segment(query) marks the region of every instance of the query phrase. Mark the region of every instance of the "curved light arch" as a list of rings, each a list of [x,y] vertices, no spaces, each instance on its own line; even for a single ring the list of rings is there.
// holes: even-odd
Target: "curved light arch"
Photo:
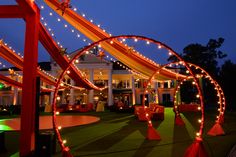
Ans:
[[[218,107],[219,114],[216,118],[216,122],[223,123],[224,119],[224,116],[226,105],[224,94],[223,90],[222,89],[218,83],[218,82],[213,79],[209,73],[204,70],[204,69],[199,66],[196,65],[192,63],[187,63],[190,67],[194,67],[196,69],[200,69],[202,74],[201,75],[206,78],[214,85],[214,89],[216,90],[218,99],[219,99],[217,103],[219,104],[219,109]],[[177,104],[175,103],[176,93],[178,92],[178,88],[181,84],[182,82],[187,81],[187,79],[193,79],[190,77],[189,76],[186,80],[184,79],[180,80],[180,81],[177,85],[174,92],[175,93],[174,100],[174,111],[178,113],[175,114],[179,114],[178,111],[177,109],[176,111],[176,106]],[[173,64],[177,64],[175,63],[170,63],[170,65]],[[198,76],[197,76],[195,77],[200,77]],[[196,75],[198,75],[197,73]]]
[[[167,49],[168,51],[172,53],[172,55],[176,56],[177,59],[183,63],[191,75],[192,75],[193,79],[196,83],[197,90],[199,91],[200,99],[201,110],[202,116],[202,123],[200,124],[200,128],[197,134],[196,138],[200,140],[202,140],[202,137],[204,125],[204,104],[201,89],[200,91],[200,86],[197,81],[197,79],[193,73],[190,67],[181,57],[181,56],[168,46],[165,44],[159,41],[157,41],[153,39],[142,36],[130,35],[122,35],[118,36],[114,36],[106,38],[103,39],[93,43],[92,44],[85,47],[81,50],[70,60],[69,65],[61,74],[57,81],[55,90],[54,94],[53,103],[53,128],[55,132],[60,146],[62,151],[62,153],[66,153],[66,154],[70,155],[69,151],[69,147],[67,147],[63,144],[65,143],[62,139],[59,131],[60,129],[61,128],[57,126],[56,117],[57,114],[56,109],[56,99],[57,95],[60,85],[60,83],[64,76],[68,71],[69,68],[73,66],[72,65],[75,59],[76,59],[86,52],[88,50],[93,47],[98,45],[103,42],[110,42],[113,40],[120,39],[118,38],[130,39],[143,40],[149,43],[152,43],[158,46],[159,47]],[[147,121],[150,122],[152,121]]]

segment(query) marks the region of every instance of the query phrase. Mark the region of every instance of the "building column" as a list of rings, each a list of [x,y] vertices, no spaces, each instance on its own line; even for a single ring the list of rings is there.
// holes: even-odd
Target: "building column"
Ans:
[[[135,105],[136,103],[136,98],[135,87],[135,83],[134,76],[131,77],[132,91],[132,104]]]
[[[89,90],[88,99],[88,103],[93,103],[94,95],[94,90]],[[93,82],[94,78],[94,71],[95,70],[91,69],[90,68],[89,73],[90,79],[89,77],[90,82],[94,83]]]
[[[51,91],[50,95],[50,99],[49,103],[51,106],[53,102],[54,92],[55,91]],[[52,85],[52,87],[53,87],[53,86]]]
[[[159,99],[158,90],[158,81],[156,81],[154,82],[155,96],[155,103],[159,103]]]
[[[171,81],[166,82],[168,83],[168,88],[171,88]]]
[[[70,90],[70,98],[69,103],[70,105],[74,105],[75,103],[74,93],[74,89],[72,87]],[[75,83],[74,80],[71,79],[71,84],[73,87]]]
[[[13,100],[13,105],[17,105],[18,99],[18,87],[14,87],[14,91]],[[18,81],[18,76],[16,76],[15,79],[15,81],[19,82]]]
[[[108,106],[112,106],[113,104],[113,100],[112,85],[112,72],[111,68],[108,72]]]

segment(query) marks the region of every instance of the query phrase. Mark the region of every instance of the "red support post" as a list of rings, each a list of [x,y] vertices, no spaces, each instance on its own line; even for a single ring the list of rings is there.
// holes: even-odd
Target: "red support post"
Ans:
[[[20,156],[30,156],[35,149],[35,117],[36,95],[36,79],[37,73],[38,51],[38,39],[39,29],[40,15],[39,10],[35,4],[31,5],[33,12],[26,10],[24,12],[28,12],[25,17],[26,26],[25,39],[24,61],[23,68],[23,77],[22,98],[21,119],[21,123],[20,146]]]
[[[0,18],[23,18],[24,16],[24,15],[21,9],[18,5],[2,5],[4,6],[0,6]]]

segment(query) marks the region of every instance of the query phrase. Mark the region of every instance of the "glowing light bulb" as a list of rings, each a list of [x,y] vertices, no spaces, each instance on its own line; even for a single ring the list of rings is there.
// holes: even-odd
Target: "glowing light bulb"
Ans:
[[[60,100],[60,97],[59,96],[55,99]]]
[[[77,8],[72,9],[75,11],[77,11]]]
[[[201,107],[196,108],[199,110],[201,110]]]
[[[51,17],[53,15],[51,11],[49,14]]]
[[[139,40],[136,38],[133,40],[136,42]]]
[[[78,39],[80,36],[80,34],[77,34]]]
[[[110,41],[110,44],[113,44],[113,41]]]
[[[59,22],[62,20],[59,18],[56,20]]]
[[[200,119],[197,121],[200,123],[203,121]]]
[[[58,126],[58,130],[61,130],[62,127],[60,126]]]
[[[195,96],[198,98],[201,96],[198,94]]]
[[[67,143],[67,141],[65,140],[63,140],[63,144]]]
[[[40,8],[43,9],[44,9],[44,6],[42,4]]]
[[[160,49],[163,47],[160,45],[157,47]]]
[[[150,42],[149,41],[146,42],[149,46]]]
[[[63,26],[66,28],[69,26],[66,24]]]
[[[196,136],[200,136],[200,133],[198,132],[197,131]]]
[[[75,63],[79,63],[79,60],[77,59],[76,58]]]
[[[71,71],[67,70],[67,74],[70,74],[70,72]]]

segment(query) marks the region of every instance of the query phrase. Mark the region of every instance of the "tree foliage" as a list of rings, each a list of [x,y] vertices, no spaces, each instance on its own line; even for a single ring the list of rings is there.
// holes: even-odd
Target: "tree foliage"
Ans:
[[[235,94],[234,90],[236,89],[236,82],[235,84],[236,78],[236,64],[231,61],[232,60],[227,60],[222,66],[220,70],[219,80],[224,92],[226,97],[227,107],[229,109],[236,109],[236,101]]]
[[[186,61],[199,65],[204,69],[209,72],[212,76],[217,77],[219,73],[218,60],[219,59],[221,59],[227,56],[226,54],[219,50],[218,50],[222,45],[224,41],[224,39],[223,38],[219,38],[217,39],[210,39],[206,45],[202,45],[197,43],[188,45],[183,49],[183,53],[181,54],[180,54],[183,58]],[[176,61],[176,58],[172,56],[167,60],[170,61]]]
[[[226,54],[219,50],[219,49],[222,45],[224,43],[224,39],[223,38],[220,38],[216,39],[210,39],[206,45],[202,45],[197,43],[191,44],[185,47],[182,54],[180,54],[183,59],[188,62],[198,65],[209,73],[212,77],[216,79],[219,77],[220,67],[218,67],[218,60],[219,60],[227,56]],[[211,104],[215,104],[216,100],[216,98],[214,88],[210,82],[205,79],[203,79],[203,85],[202,83],[203,92],[205,99],[204,99],[206,104],[210,105]],[[188,100],[190,96],[189,95],[188,93],[190,93],[188,88],[193,88],[190,83],[190,85],[185,85],[181,91],[181,95],[183,99]],[[171,56],[168,60],[171,61],[177,61],[176,57]]]

